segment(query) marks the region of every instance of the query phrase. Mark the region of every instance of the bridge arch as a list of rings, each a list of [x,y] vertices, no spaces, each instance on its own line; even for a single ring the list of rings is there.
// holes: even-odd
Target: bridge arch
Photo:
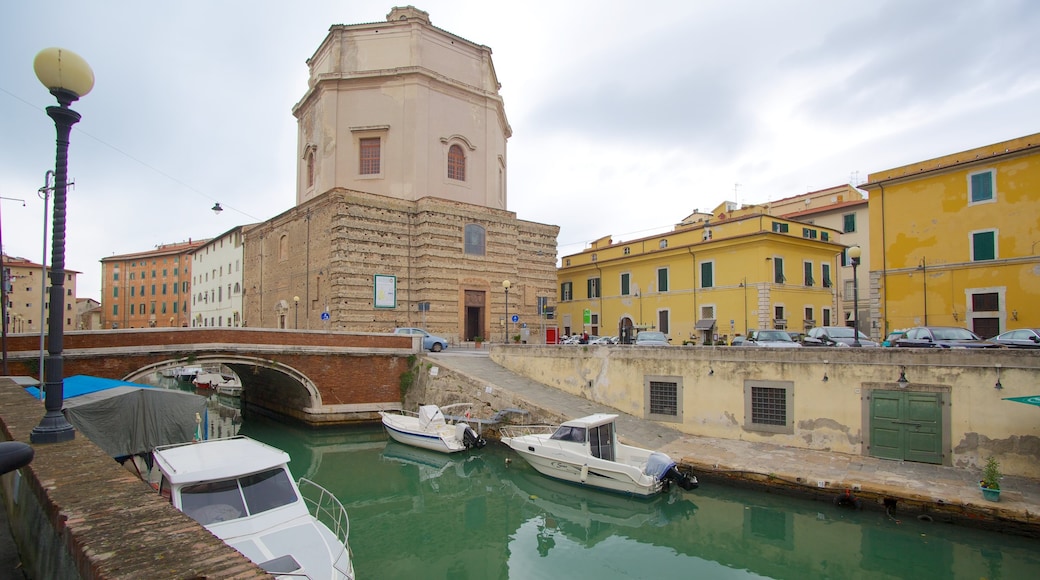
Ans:
[[[168,359],[150,364],[126,375],[122,380],[133,382],[141,382],[162,370],[182,366],[211,366],[224,365],[234,371],[242,383],[244,400],[255,399],[259,392],[272,390],[284,394],[294,391],[298,393],[303,390],[307,403],[302,410],[321,408],[323,403],[320,390],[312,379],[304,373],[289,365],[265,358],[251,356],[222,353],[209,355],[198,355],[188,358]]]

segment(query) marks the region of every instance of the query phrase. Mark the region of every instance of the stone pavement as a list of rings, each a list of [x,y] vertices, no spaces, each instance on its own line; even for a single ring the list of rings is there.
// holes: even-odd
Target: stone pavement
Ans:
[[[431,361],[483,385],[491,385],[509,392],[534,407],[569,419],[597,412],[618,413],[617,429],[619,438],[630,444],[664,452],[684,465],[691,467],[704,484],[726,479],[823,498],[836,497],[848,488],[868,507],[888,510],[890,515],[901,511],[937,521],[957,521],[1008,532],[1040,537],[1040,480],[1009,476],[1003,478],[1000,502],[988,502],[982,498],[978,485],[981,473],[976,470],[780,446],[763,443],[688,435],[658,422],[645,420],[567,393],[515,374],[490,360],[485,353],[449,352],[427,355]]]

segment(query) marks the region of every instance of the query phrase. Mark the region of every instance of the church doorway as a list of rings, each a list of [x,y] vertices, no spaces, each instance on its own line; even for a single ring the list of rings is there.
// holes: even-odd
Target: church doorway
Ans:
[[[465,303],[465,307],[464,340],[471,341],[476,337],[482,337],[485,341],[489,338],[484,335],[484,331],[486,319],[485,307],[486,301],[486,294],[484,291],[472,290],[466,290],[464,299]]]

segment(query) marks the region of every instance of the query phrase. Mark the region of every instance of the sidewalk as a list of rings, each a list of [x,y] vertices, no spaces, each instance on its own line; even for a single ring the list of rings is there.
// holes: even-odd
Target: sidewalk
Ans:
[[[1002,531],[1040,537],[1040,480],[1008,476],[1003,477],[1000,502],[986,502],[978,488],[979,472],[960,468],[778,446],[762,443],[688,435],[659,423],[642,419],[544,385],[513,373],[493,362],[486,356],[443,353],[427,355],[431,361],[483,384],[506,390],[537,407],[550,410],[568,419],[598,412],[618,413],[618,435],[627,443],[664,452],[684,465],[690,466],[705,485],[724,478],[824,498],[836,497],[848,488],[869,507],[888,510],[890,514],[902,511],[939,521],[958,521]]]

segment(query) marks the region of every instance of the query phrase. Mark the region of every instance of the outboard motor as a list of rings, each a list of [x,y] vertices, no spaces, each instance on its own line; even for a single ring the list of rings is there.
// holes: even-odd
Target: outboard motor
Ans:
[[[679,471],[677,465],[673,463],[671,467],[667,470],[662,478],[662,481],[670,482],[674,482],[679,485],[682,489],[689,491],[697,488],[699,483],[696,477],[691,473]]]
[[[690,490],[694,489],[699,485],[696,477],[691,474],[682,472],[678,470],[677,465],[668,455],[658,452],[652,452],[649,457],[644,472],[648,475],[654,476],[659,480],[667,487],[673,482],[677,484],[685,490]]]
[[[476,449],[483,448],[486,444],[486,440],[476,434],[470,426],[464,422],[460,422],[456,424],[456,438],[462,441],[464,445],[467,449],[478,448]]]

